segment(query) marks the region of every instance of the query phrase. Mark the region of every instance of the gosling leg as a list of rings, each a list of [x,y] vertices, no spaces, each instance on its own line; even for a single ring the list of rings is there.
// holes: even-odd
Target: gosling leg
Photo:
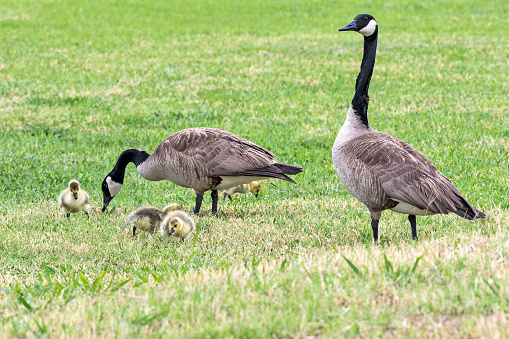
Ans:
[[[133,226],[133,237],[137,236],[136,235],[136,226]]]
[[[68,220],[70,217],[70,213],[67,213],[66,215]]]

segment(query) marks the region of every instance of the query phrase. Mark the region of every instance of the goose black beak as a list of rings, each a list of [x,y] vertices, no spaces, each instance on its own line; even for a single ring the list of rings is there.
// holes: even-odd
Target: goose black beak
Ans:
[[[73,193],[73,196],[76,201],[78,198],[78,194],[77,193]]]
[[[353,20],[347,25],[343,27],[339,28],[338,32],[339,31],[356,31],[357,29],[356,20]]]
[[[107,207],[108,207],[109,204],[112,199],[111,197],[105,197],[107,196],[103,197],[103,205],[101,211],[103,213],[105,212]]]

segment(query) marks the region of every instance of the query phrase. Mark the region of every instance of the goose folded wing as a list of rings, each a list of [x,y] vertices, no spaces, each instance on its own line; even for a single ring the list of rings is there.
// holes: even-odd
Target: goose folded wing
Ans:
[[[272,153],[257,145],[232,133],[222,130],[210,128],[195,128],[181,131],[171,135],[163,142],[167,147],[171,147],[180,153],[189,157],[206,168],[210,175],[223,176],[258,175],[254,173],[258,169],[273,167],[272,165],[275,161],[275,157]]]
[[[460,207],[468,204],[451,182],[423,155],[411,146],[397,139],[387,136],[374,141],[365,139],[358,141],[356,146],[357,154],[367,168],[381,184],[386,195],[392,199],[402,201],[421,209],[428,210],[433,213],[441,213],[454,212]]]

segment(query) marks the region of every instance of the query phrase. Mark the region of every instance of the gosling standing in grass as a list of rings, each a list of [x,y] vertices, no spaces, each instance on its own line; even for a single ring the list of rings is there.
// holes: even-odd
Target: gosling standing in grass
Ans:
[[[144,207],[139,208],[129,214],[128,219],[129,223],[133,226],[133,237],[136,236],[136,230],[139,229],[148,233],[153,234],[154,232],[159,230],[161,223],[166,215],[173,211],[180,210],[181,206],[176,203],[172,203],[167,206],[162,210],[152,206]]]
[[[178,210],[168,213],[161,224],[160,231],[161,236],[166,237],[175,237],[180,238],[182,242],[193,232],[196,230],[196,227],[193,219],[186,213]]]
[[[261,188],[260,184],[256,181],[254,181],[248,184],[242,184],[223,191],[223,200],[225,200],[227,196],[231,202],[232,198],[232,195],[238,193],[242,194],[246,194],[250,192],[257,197],[261,189]]]
[[[88,217],[88,213],[91,208],[89,201],[89,197],[88,193],[80,189],[79,182],[73,178],[69,183],[67,189],[63,190],[60,194],[58,199],[59,207],[66,215],[69,220],[70,216],[70,213],[77,213],[83,211]]]

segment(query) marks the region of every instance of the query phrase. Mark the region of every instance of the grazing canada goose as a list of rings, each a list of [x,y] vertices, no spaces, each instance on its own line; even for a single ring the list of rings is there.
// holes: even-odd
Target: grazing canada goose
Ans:
[[[402,141],[371,128],[368,123],[367,111],[369,101],[368,90],[374,66],[377,45],[378,25],[374,18],[367,14],[358,14],[350,24],[339,29],[339,31],[356,31],[364,36],[364,52],[360,72],[356,80],[355,93],[345,121],[338,134],[332,150],[333,164],[340,179],[348,191],[369,209],[374,241],[378,240],[378,226],[382,211],[389,209],[393,211],[409,215],[408,219],[411,225],[413,239],[417,241],[416,222],[416,215],[446,214],[451,212],[469,220],[484,218],[485,214],[471,206],[451,182],[423,155],[413,147]]]
[[[72,179],[69,183],[67,188],[61,192],[58,199],[59,207],[66,215],[69,220],[70,213],[77,213],[83,211],[88,217],[88,213],[91,208],[89,201],[89,197],[88,193],[80,189],[79,181]]]
[[[182,243],[188,235],[195,231],[196,227],[194,222],[192,218],[186,213],[182,211],[177,210],[170,213],[166,216],[161,224],[160,231],[161,236],[166,237],[175,237],[180,238]]]
[[[133,237],[136,236],[136,230],[139,229],[148,233],[153,234],[154,232],[159,230],[161,223],[166,215],[173,211],[179,210],[181,209],[180,205],[176,203],[172,203],[167,206],[162,210],[155,207],[150,206],[144,207],[139,208],[132,212],[128,215],[128,219],[129,223],[133,226]]]
[[[253,181],[253,182],[246,184],[239,185],[226,190],[223,190],[223,200],[225,200],[227,196],[231,202],[232,198],[232,195],[238,193],[242,194],[246,194],[250,192],[257,197],[261,189],[260,185],[257,181]]]
[[[102,184],[103,198],[102,213],[106,210],[109,203],[119,192],[123,183],[126,166],[133,161],[140,175],[150,181],[168,180],[178,185],[194,189],[196,193],[194,215],[199,213],[202,202],[204,191],[212,190],[212,214],[217,212],[218,190],[226,189],[255,180],[274,178],[296,183],[286,175],[294,175],[302,172],[302,168],[276,162],[275,156],[267,150],[249,141],[224,130],[212,128],[190,128],[175,133],[164,139],[151,155],[145,152],[134,149],[127,150],[122,153],[113,169],[105,178]]]

